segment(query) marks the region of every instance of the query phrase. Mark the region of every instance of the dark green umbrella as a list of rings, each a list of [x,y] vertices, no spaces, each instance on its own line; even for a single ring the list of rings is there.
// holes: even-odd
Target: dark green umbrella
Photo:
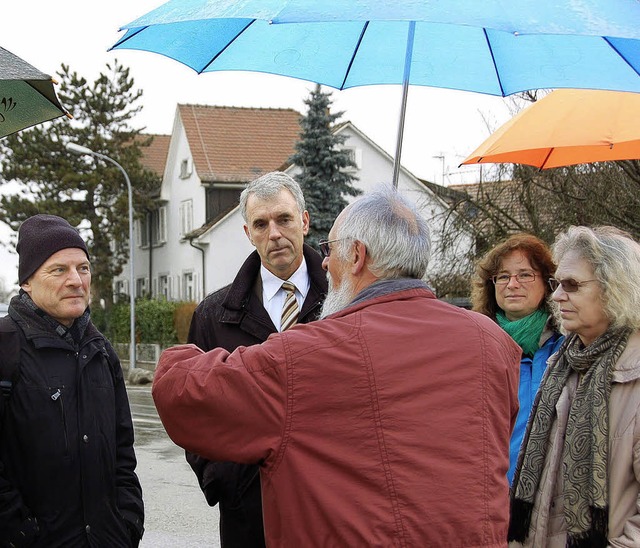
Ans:
[[[40,71],[19,57],[0,47],[0,138],[37,124],[57,118],[64,115],[71,117],[60,103],[57,97],[53,86],[54,82],[50,76]]]

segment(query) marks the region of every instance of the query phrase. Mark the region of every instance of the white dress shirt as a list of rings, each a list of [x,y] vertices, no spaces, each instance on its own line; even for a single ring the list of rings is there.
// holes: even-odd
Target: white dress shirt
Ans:
[[[281,330],[281,316],[282,310],[286,296],[286,292],[282,287],[283,281],[289,281],[296,286],[295,295],[299,310],[302,310],[302,305],[307,295],[310,285],[306,262],[303,257],[301,264],[288,280],[284,280],[276,276],[262,265],[260,271],[263,293],[263,304],[273,323],[280,332]]]

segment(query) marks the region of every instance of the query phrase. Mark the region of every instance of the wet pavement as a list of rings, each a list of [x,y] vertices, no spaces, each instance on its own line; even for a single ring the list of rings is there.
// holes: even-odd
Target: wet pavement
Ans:
[[[150,384],[144,386],[127,386],[133,418],[135,433],[135,446],[138,463],[137,472],[142,485],[145,508],[145,534],[140,544],[140,548],[220,548],[218,527],[219,517],[217,506],[213,508],[208,506],[198,485],[196,478],[184,457],[184,451],[173,443],[168,437],[159,419],[152,400]]]

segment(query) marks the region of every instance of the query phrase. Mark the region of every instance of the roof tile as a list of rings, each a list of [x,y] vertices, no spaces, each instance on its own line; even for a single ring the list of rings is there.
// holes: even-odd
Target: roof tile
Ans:
[[[161,177],[163,176],[166,163],[171,135],[149,134],[144,134],[139,137],[142,138],[153,137],[152,143],[148,146],[141,147],[142,156],[140,160],[143,167]]]
[[[179,104],[179,114],[185,130],[198,176],[204,182],[231,182],[246,183],[265,173],[279,169],[293,153],[295,143],[299,140],[300,128],[300,113],[292,109],[273,109],[229,107]]]

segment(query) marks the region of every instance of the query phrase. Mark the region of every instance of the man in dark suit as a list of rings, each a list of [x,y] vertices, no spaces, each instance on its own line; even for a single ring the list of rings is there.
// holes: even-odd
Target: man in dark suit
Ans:
[[[246,260],[231,284],[206,297],[195,310],[190,327],[189,341],[206,351],[219,347],[232,351],[239,346],[247,346],[264,342],[271,333],[279,332],[297,323],[306,323],[318,318],[327,289],[327,279],[320,254],[302,242],[309,229],[309,215],[305,208],[304,196],[297,182],[283,172],[271,172],[249,184],[240,196],[240,208],[245,222],[244,229],[247,236],[256,249]],[[207,501],[212,506],[219,502],[221,543],[223,548],[256,548],[265,546],[263,526],[259,466],[225,462],[213,462],[187,452],[187,459],[196,474]]]

